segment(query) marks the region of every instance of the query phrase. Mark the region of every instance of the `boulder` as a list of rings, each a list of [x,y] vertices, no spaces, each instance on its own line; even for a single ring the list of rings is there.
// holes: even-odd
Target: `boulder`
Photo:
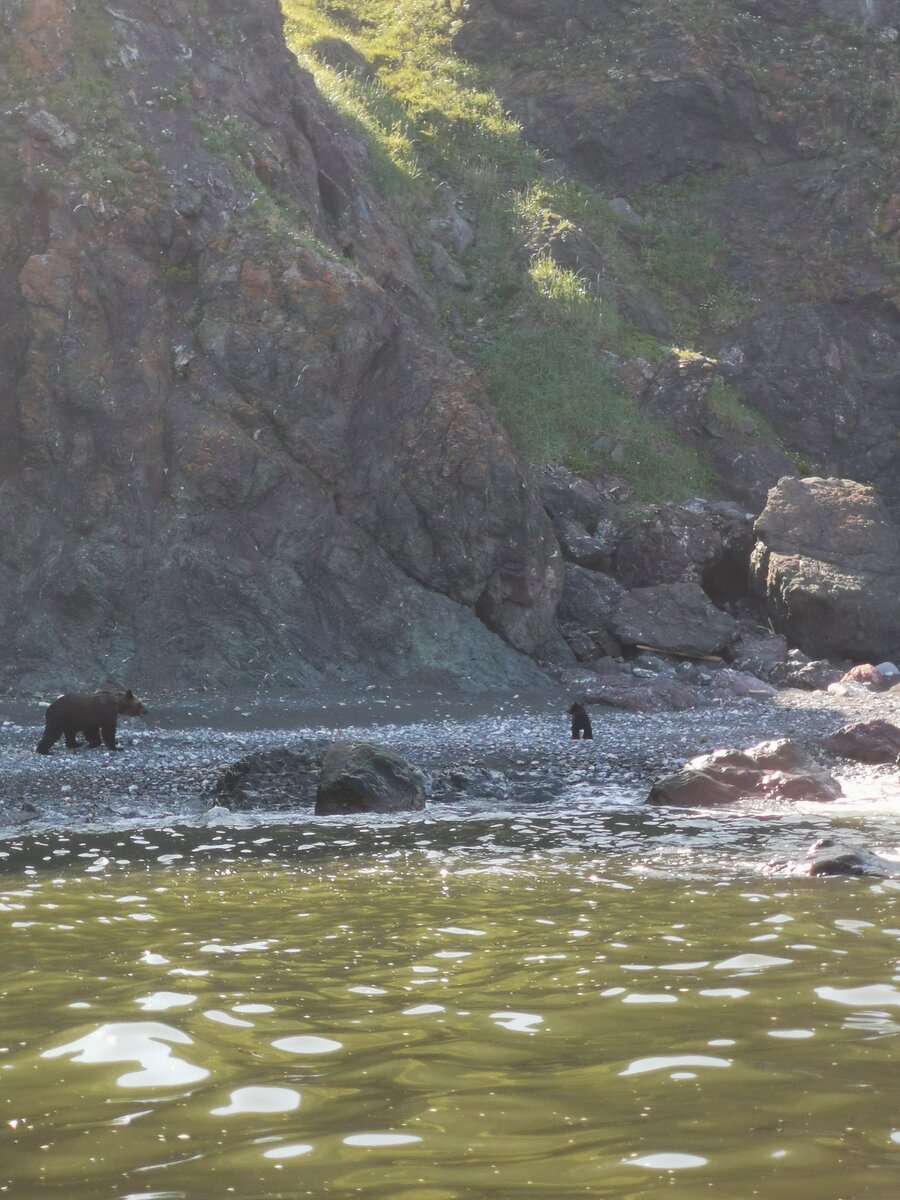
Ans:
[[[610,562],[618,531],[614,523],[610,521],[601,521],[595,534],[590,534],[577,522],[564,514],[553,518],[552,524],[565,560],[587,569],[602,571],[607,568]]]
[[[892,522],[874,489],[849,480],[784,477],[769,493],[766,507],[754,525],[756,543],[751,559],[751,580],[756,591],[765,599],[771,621],[790,641],[812,656],[871,662],[894,659],[900,651],[900,528]]]
[[[769,680],[776,665],[784,663],[787,658],[788,647],[786,639],[781,635],[759,628],[748,628],[742,624],[740,635],[734,645],[732,653],[732,663],[735,668],[752,673],[762,679]]]
[[[315,812],[320,815],[367,812],[393,812],[419,810],[425,808],[425,789],[422,774],[389,748],[364,741],[344,740],[333,743],[323,761],[316,796]]]
[[[900,754],[900,728],[885,720],[877,719],[871,721],[854,723],[843,727],[822,742],[823,748],[834,755],[865,763],[893,763]]]
[[[830,836],[817,841],[809,850],[805,867],[805,873],[811,875],[833,875],[870,876],[878,878],[890,878],[900,876],[900,862],[885,858],[862,847],[848,847],[840,845]]]
[[[826,690],[841,681],[842,671],[827,660],[812,660],[807,662],[789,661],[775,664],[770,671],[768,677],[770,682],[780,687],[787,687],[810,691]]]
[[[716,608],[700,586],[695,583],[681,582],[636,589],[623,595],[612,616],[610,627],[617,639],[625,646],[643,645],[656,649],[701,657],[718,655],[735,639],[738,627],[734,618]]]
[[[694,500],[687,505],[666,504],[623,531],[615,548],[614,575],[627,589],[683,581],[694,582],[724,598],[736,599],[745,595],[753,538],[750,518],[740,510],[735,511],[732,506],[717,506]]]
[[[218,804],[232,811],[242,811],[260,807],[277,808],[313,804],[322,755],[314,746],[294,750],[281,746],[251,753],[221,770],[213,788],[213,794]]]
[[[745,750],[721,750],[692,759],[679,771],[656,782],[647,797],[649,803],[674,806],[703,807],[732,804],[747,801],[782,802],[788,800],[832,801],[842,796],[840,785],[811,759],[805,750],[790,740],[783,739],[763,743]]]
[[[775,694],[777,689],[754,674],[725,667],[715,671],[712,676],[710,688],[711,693],[716,699],[728,700],[748,698],[762,698]]]
[[[881,691],[886,689],[886,680],[875,666],[869,663],[855,665],[841,677],[839,683],[857,683],[865,685],[874,691]]]
[[[662,676],[646,679],[640,679],[625,675],[615,676],[602,676],[591,684],[585,695],[585,702],[639,712],[680,711],[703,704],[702,694],[688,684]]]
[[[592,535],[596,530],[598,523],[602,518],[611,516],[608,499],[596,484],[577,475],[567,468],[556,464],[549,464],[534,469],[534,476],[540,498],[546,513],[552,518],[563,516],[571,519]]]
[[[612,616],[626,594],[625,590],[608,575],[568,563],[565,568],[563,589],[557,613],[557,619],[560,631],[580,661],[589,662],[599,657],[618,656],[622,648],[610,631]]]

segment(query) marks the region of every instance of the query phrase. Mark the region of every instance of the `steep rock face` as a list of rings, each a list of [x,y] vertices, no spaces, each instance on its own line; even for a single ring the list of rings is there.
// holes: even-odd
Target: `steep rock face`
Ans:
[[[723,276],[743,295],[746,312],[725,320],[727,335],[701,315],[698,341],[740,399],[763,415],[786,448],[817,471],[876,483],[892,508],[900,506],[900,288],[896,266],[900,232],[900,171],[895,124],[898,7],[886,0],[716,0],[705,5],[531,0],[468,0],[455,42],[460,54],[490,63],[499,88],[530,141],[551,157],[550,169],[573,176],[611,198],[628,198],[639,216],[674,183],[689,196],[663,210],[663,222],[677,208],[694,223],[690,235],[720,238]],[[740,430],[720,430],[690,419],[686,436],[713,464],[736,496],[756,506],[780,475],[778,447],[764,437],[740,439]],[[670,367],[642,383],[642,399],[657,417],[679,408],[704,415],[697,381]]]
[[[443,345],[428,315],[433,304],[419,277],[411,250],[367,182],[365,146],[333,119],[284,45],[276,2],[162,0],[158,5],[22,1],[0,14],[0,81],[7,100],[0,121],[0,318],[0,670],[46,687],[111,675],[151,684],[314,683],[330,675],[394,678],[431,670],[496,681],[530,676],[522,656],[546,636],[562,582],[556,539],[525,473],[485,407],[477,380]]]
[[[891,661],[900,653],[900,528],[892,522],[874,490],[849,480],[784,478],[770,492],[767,506],[754,525],[757,541],[751,559],[752,582],[766,601],[772,622],[806,653],[824,658],[853,658],[864,662]]]

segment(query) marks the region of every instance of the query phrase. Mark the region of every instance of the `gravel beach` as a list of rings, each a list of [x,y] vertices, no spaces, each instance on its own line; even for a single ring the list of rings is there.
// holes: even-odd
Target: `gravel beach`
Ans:
[[[611,794],[639,802],[656,777],[679,767],[693,755],[722,747],[744,747],[769,738],[790,737],[811,746],[846,723],[880,718],[900,724],[900,695],[855,691],[850,695],[786,690],[767,700],[750,699],[673,713],[639,714],[593,706],[594,741],[574,742],[569,734],[567,693],[473,699],[381,692],[310,702],[180,700],[151,706],[147,721],[123,720],[119,727],[120,753],[85,749],[67,751],[60,742],[48,758],[34,753],[42,725],[40,708],[9,703],[0,709],[0,837],[51,830],[116,829],[164,823],[212,825],[223,816],[212,790],[220,770],[248,753],[277,746],[324,748],[338,737],[362,738],[388,745],[424,772],[430,788],[444,771],[469,771],[470,781],[459,798],[488,805],[502,795],[504,807],[559,797],[567,792]],[[830,759],[828,767],[858,795],[900,792],[896,766],[871,766]],[[277,820],[312,817],[313,795],[287,797],[276,806]],[[268,810],[261,808],[248,818],[265,824]]]

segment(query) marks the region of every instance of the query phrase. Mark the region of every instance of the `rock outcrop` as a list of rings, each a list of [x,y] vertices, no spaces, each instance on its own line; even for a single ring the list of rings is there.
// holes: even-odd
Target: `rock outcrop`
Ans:
[[[900,298],[896,265],[900,223],[897,146],[894,116],[898,17],[891,0],[719,0],[703,9],[651,2],[635,6],[612,0],[467,0],[455,41],[459,54],[490,63],[496,85],[531,143],[541,148],[555,177],[567,175],[596,188],[629,226],[629,238],[653,251],[654,219],[662,206],[662,232],[705,241],[732,290],[717,304],[697,288],[700,357],[667,362],[659,370],[640,360],[640,401],[713,464],[733,496],[756,508],[778,476],[788,473],[786,450],[806,459],[815,470],[877,484],[891,508],[900,507]],[[716,371],[747,408],[743,415],[719,411],[709,389]],[[659,329],[653,304],[623,305],[620,286],[616,302],[643,331]],[[578,229],[568,236],[589,276],[598,274]],[[606,291],[617,297],[614,272]]]
[[[16,74],[0,65],[0,174],[3,180],[0,273],[0,673],[43,689],[125,675],[146,687],[284,684],[435,674],[487,683],[538,678],[526,655],[547,636],[562,581],[557,543],[531,483],[485,403],[477,377],[448,350],[430,314],[433,306],[410,245],[367,179],[367,150],[357,135],[340,125],[285,47],[277,1],[186,3],[52,4],[24,0],[0,12],[0,34],[17,58]]]
[[[751,560],[752,584],[765,602],[773,625],[810,656],[835,659],[847,658],[869,662],[897,659],[900,649],[900,532],[873,489],[848,480],[785,477],[770,491],[766,507],[755,524],[756,543]]]

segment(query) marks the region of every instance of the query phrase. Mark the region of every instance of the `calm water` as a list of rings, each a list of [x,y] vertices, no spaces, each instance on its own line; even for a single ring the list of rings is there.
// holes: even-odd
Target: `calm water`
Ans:
[[[806,846],[821,828],[815,816],[773,823],[735,817],[724,837],[722,821],[583,809],[575,813],[383,823],[363,831],[339,821],[272,829],[152,832],[7,843],[0,872],[0,1190],[20,1200],[48,1196],[156,1200],[346,1196],[402,1200],[577,1196],[826,1200],[896,1197],[900,1191],[900,1086],[898,1082],[900,887],[896,882],[769,877],[758,870],[770,852]]]

